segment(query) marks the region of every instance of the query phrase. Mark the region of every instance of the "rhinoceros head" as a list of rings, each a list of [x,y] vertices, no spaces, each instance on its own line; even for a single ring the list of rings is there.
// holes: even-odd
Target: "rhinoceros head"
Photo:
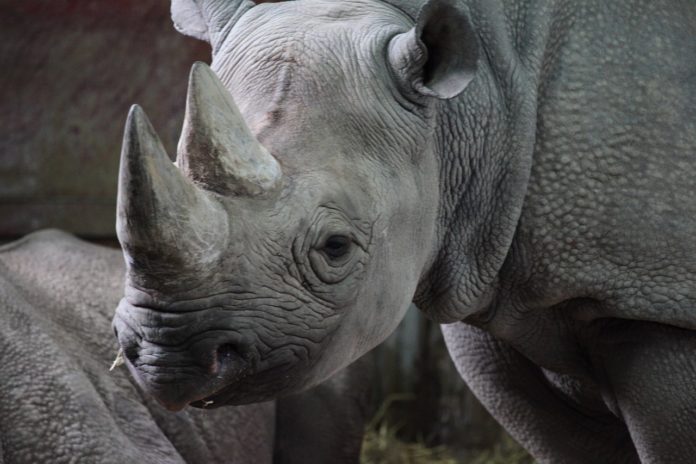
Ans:
[[[396,8],[376,0],[352,1],[305,0],[255,6],[252,2],[181,0],[172,5],[178,29],[213,43],[213,67],[198,63],[191,70],[186,115],[175,164],[171,162],[142,109],[134,105],[127,120],[121,161],[117,229],[127,262],[126,292],[113,322],[130,371],[145,389],[170,408],[246,403],[264,400],[315,385],[386,339],[401,319],[436,251],[439,165],[432,148],[437,101],[458,95],[472,78],[476,62],[475,41],[465,17],[448,1],[429,1],[416,22]]]

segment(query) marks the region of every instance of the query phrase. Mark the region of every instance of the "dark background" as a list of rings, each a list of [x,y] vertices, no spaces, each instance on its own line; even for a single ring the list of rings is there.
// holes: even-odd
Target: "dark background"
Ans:
[[[129,106],[137,101],[146,110],[169,152],[173,154],[183,117],[188,71],[195,60],[209,60],[210,47],[205,43],[184,37],[175,31],[169,18],[169,2],[162,0],[0,0],[0,194],[0,237],[4,239],[17,237],[40,228],[59,227],[91,239],[110,239],[114,237],[116,185],[122,131]]]

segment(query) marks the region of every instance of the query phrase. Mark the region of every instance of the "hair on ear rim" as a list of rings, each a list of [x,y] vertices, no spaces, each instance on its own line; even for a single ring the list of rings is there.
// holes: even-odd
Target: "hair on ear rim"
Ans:
[[[171,16],[174,27],[180,33],[210,43],[210,37],[208,33],[208,27],[206,22],[198,5],[194,2],[183,0],[172,0],[170,7]]]
[[[254,7],[266,3],[277,3],[290,0],[171,0],[170,12],[175,29],[181,33],[209,43],[214,47],[226,36],[225,31],[229,30],[234,24],[245,12]]]

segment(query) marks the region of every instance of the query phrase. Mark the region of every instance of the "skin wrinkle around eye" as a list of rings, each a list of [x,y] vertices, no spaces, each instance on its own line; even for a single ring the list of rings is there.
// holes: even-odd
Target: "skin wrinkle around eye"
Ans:
[[[306,299],[307,292],[305,287],[293,285],[288,286],[286,280],[279,276],[283,276],[286,268],[290,265],[289,262],[279,263],[275,261],[284,261],[281,259],[275,259],[277,260],[261,261],[263,267],[268,271],[266,275],[274,276],[275,281],[280,280],[278,288],[283,288],[287,290],[292,290],[292,294],[288,291],[281,293],[278,289],[265,284],[261,286],[261,289],[266,289],[279,294],[284,294],[292,298],[302,301],[311,308],[316,308],[316,304],[320,308],[327,307],[326,313],[330,315],[334,307],[332,300],[325,300],[321,298],[317,298],[317,294],[309,293],[314,301]],[[279,252],[274,253],[276,258],[282,258],[283,255]],[[272,240],[269,243],[277,244]]]
[[[362,227],[357,227],[356,221],[348,218],[342,210],[333,205],[327,204],[320,207],[315,214],[312,220],[306,237],[300,246],[296,240],[293,247],[296,261],[305,280],[310,283],[310,288],[315,294],[324,293],[331,295],[331,290],[323,289],[324,285],[330,285],[342,282],[351,274],[355,275],[356,271],[365,267],[359,265],[361,260],[355,256],[367,247],[361,244],[364,240]],[[358,245],[346,259],[340,262],[330,262],[321,250],[326,236],[337,235],[335,234],[346,235],[353,238],[353,242]],[[309,263],[303,258],[298,257],[306,255]],[[347,232],[346,228],[350,228],[351,232]],[[366,255],[361,258],[366,259]],[[359,280],[356,276],[354,280]]]

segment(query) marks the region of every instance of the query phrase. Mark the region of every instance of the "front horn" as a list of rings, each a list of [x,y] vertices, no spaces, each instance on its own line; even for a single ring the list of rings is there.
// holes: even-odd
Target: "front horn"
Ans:
[[[162,144],[144,112],[138,105],[134,105],[129,112],[124,135],[119,176],[116,229],[118,238],[123,248],[129,269],[146,278],[159,274],[184,269],[205,269],[215,261],[226,244],[228,232],[228,221],[226,212],[218,202],[183,176],[168,157]]]
[[[195,182],[206,189],[225,195],[240,195],[257,196],[276,189],[280,184],[282,174],[280,166],[276,159],[255,139],[229,93],[209,66],[198,61],[193,65],[190,75],[185,118],[177,152],[177,163],[182,172]]]

